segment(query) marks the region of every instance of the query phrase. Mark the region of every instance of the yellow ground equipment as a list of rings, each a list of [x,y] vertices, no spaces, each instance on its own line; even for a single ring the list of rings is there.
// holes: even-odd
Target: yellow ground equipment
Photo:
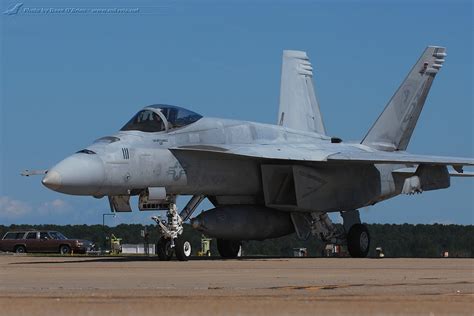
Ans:
[[[121,238],[117,238],[114,234],[112,234],[110,239],[111,247],[111,254],[120,254],[122,251],[121,240],[122,240]]]
[[[202,234],[201,241],[201,251],[198,252],[198,256],[211,256],[210,246],[211,244],[212,239],[210,238],[208,238],[203,235]]]

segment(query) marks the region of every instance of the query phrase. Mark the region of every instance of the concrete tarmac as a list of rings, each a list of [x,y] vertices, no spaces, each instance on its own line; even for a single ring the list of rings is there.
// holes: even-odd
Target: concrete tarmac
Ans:
[[[0,315],[229,315],[426,315],[474,315],[474,259],[354,259],[304,258],[217,260],[201,260],[160,262],[155,258],[125,257],[56,257],[0,256]]]

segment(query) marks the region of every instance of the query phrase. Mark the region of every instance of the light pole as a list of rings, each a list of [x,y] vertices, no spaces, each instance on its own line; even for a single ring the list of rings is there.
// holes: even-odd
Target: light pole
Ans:
[[[107,246],[107,237],[105,233],[105,217],[107,216],[111,216],[115,217],[117,215],[114,213],[103,213],[102,216],[103,216],[103,220],[102,224],[103,228],[103,232],[105,236],[104,243],[104,251],[106,250]]]
[[[102,214],[103,216],[103,221],[102,225],[105,230],[105,216],[111,216],[115,217],[117,215],[114,213],[104,213]]]

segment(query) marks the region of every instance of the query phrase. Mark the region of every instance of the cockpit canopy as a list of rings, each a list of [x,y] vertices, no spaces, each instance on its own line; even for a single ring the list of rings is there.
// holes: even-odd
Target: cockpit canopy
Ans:
[[[162,132],[160,131],[170,130],[186,126],[197,121],[202,118],[202,116],[189,110],[177,106],[157,104],[159,105],[155,105],[147,106],[136,114],[120,131],[126,131],[135,130],[145,132]]]

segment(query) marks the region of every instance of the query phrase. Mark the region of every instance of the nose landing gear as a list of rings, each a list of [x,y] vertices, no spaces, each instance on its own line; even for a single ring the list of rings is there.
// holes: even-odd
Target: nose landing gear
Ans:
[[[171,248],[171,239],[163,237],[161,237],[156,246],[156,253],[158,256],[160,261],[168,261],[172,258],[173,254],[173,248]]]
[[[181,237],[178,237],[175,241],[175,248],[174,246],[176,258],[180,261],[186,261],[189,259],[192,250],[190,242]]]
[[[167,261],[171,259],[174,253],[176,257],[179,261],[188,261],[192,251],[191,243],[182,236],[183,230],[183,222],[189,219],[198,206],[206,197],[202,195],[194,195],[189,201],[182,211],[178,213],[176,202],[176,196],[167,196],[166,201],[170,201],[165,205],[168,205],[168,210],[166,214],[167,220],[163,220],[158,216],[153,216],[152,218],[157,224],[160,231],[161,237],[157,245],[156,252],[160,260]]]
[[[167,261],[171,259],[174,253],[176,257],[179,261],[188,261],[192,251],[190,242],[184,239],[182,235],[183,231],[183,221],[177,210],[176,203],[170,203],[170,205],[166,215],[167,217],[167,221],[163,220],[158,216],[153,216],[152,219],[157,223],[161,233],[161,237],[157,245],[156,253],[161,261]]]

